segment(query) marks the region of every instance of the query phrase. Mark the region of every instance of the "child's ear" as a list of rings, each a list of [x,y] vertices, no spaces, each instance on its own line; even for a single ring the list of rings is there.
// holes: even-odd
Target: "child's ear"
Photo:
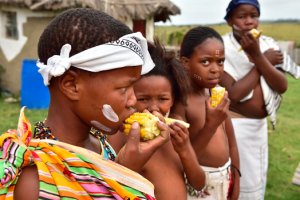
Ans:
[[[188,69],[189,59],[189,58],[183,56],[179,58],[181,59],[180,60],[183,66],[187,69]]]
[[[226,21],[229,26],[232,27],[233,25],[233,23],[230,17],[226,20]]]
[[[71,69],[69,69],[64,73],[62,77],[60,77],[59,84],[59,88],[63,94],[72,100],[78,100],[79,98],[78,81],[79,75],[78,71]]]

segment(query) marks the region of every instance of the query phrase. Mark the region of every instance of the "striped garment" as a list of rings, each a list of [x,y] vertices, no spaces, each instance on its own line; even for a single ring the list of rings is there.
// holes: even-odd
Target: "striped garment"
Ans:
[[[24,110],[22,107],[17,131],[10,130],[0,136],[0,145],[1,149],[0,154],[1,158],[0,163],[0,199],[13,199],[13,192],[22,168],[29,166],[36,165],[39,176],[39,199],[49,199],[53,200],[58,199],[115,199],[119,200],[126,199],[130,200],[139,199],[154,199],[154,188],[152,184],[140,175],[110,160],[104,159],[101,155],[83,148],[54,140],[44,139],[32,139],[31,126],[29,122],[24,115]]]

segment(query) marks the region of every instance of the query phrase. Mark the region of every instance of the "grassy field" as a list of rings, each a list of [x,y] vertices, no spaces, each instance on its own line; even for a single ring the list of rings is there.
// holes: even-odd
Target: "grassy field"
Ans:
[[[266,23],[261,23],[259,29],[266,35],[272,37],[277,40],[290,41],[295,41],[296,47],[300,47],[300,22],[268,22],[270,23],[264,22]],[[179,44],[183,36],[188,30],[195,26],[155,26],[155,35],[161,40],[163,44],[168,45],[175,45]],[[213,28],[221,34],[223,34],[230,31],[230,27],[226,24],[218,24],[214,25],[207,25]]]
[[[270,152],[268,180],[265,200],[299,200],[300,196],[300,186],[296,186],[290,183],[296,167],[300,160],[300,117],[300,106],[299,102],[300,96],[300,82],[289,77],[289,89],[284,95],[284,99],[282,104],[278,113],[278,121],[276,130],[270,130],[269,139],[269,148]],[[20,109],[19,104],[15,103],[5,103],[2,97],[0,100],[0,133],[10,128],[16,128],[19,109]],[[27,110],[26,114],[31,122],[35,122],[39,120],[43,120],[46,116],[46,110]]]
[[[278,115],[278,124],[275,131],[270,130],[269,135],[269,167],[267,189],[266,196],[266,200],[300,200],[300,186],[296,186],[291,184],[291,179],[295,170],[295,169],[300,161],[300,108],[299,100],[300,98],[300,90],[299,86],[300,84],[300,80],[296,80],[289,78],[289,87],[288,91],[284,95],[283,102],[279,110]]]

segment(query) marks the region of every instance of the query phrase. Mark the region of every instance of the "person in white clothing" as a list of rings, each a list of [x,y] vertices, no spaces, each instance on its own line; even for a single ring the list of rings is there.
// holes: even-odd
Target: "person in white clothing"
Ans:
[[[279,107],[282,98],[281,95],[287,90],[288,86],[287,79],[284,72],[292,73],[296,78],[300,76],[299,68],[286,54],[281,51],[276,43],[272,38],[262,35],[256,37],[251,34],[250,30],[255,29],[259,30],[260,7],[258,0],[232,0],[227,7],[225,19],[230,27],[232,28],[232,32],[223,35],[225,50],[225,55],[224,72],[220,84],[225,87],[231,100],[230,111],[239,151],[241,177],[240,182],[240,192],[239,199],[259,200],[264,198],[268,165],[268,130],[267,117],[269,116],[274,127],[276,120],[276,111]]]

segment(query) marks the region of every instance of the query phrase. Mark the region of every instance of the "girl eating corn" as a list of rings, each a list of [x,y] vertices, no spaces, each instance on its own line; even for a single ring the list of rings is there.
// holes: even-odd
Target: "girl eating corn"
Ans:
[[[224,45],[221,36],[214,30],[208,27],[199,26],[192,29],[186,33],[182,42],[180,52],[180,59],[183,65],[188,71],[192,86],[192,91],[187,100],[187,105],[180,104],[176,104],[173,110],[173,114],[180,115],[184,120],[190,124],[189,132],[191,141],[197,156],[198,162],[203,168],[206,173],[206,187],[202,190],[195,190],[192,188],[189,189],[188,199],[211,199],[226,200],[227,198],[236,199],[239,192],[239,161],[238,152],[233,129],[228,113],[230,102],[226,91],[219,105],[213,107],[210,102],[209,89],[216,87],[220,80],[223,73],[223,65],[225,57],[224,52]],[[229,183],[232,183],[229,192]]]
[[[189,133],[186,127],[180,123],[176,122],[170,124],[171,137],[171,141],[167,143],[155,152],[148,162],[144,166],[140,173],[154,184],[155,190],[155,195],[158,200],[183,200],[187,198],[186,194],[185,177],[190,184],[198,190],[202,189],[205,183],[205,175],[202,169],[198,164],[196,156],[189,139]],[[173,104],[177,102],[185,103],[187,95],[190,89],[187,83],[188,77],[186,71],[180,66],[180,62],[170,55],[167,55],[161,45],[156,42],[148,45],[149,52],[155,64],[155,68],[145,75],[134,84],[134,90],[137,100],[135,107],[138,112],[142,112],[146,110],[152,113],[160,113],[162,116],[167,117]],[[126,142],[120,143],[120,134],[118,135],[109,137],[109,141],[116,151]],[[165,122],[168,123],[168,118]]]

